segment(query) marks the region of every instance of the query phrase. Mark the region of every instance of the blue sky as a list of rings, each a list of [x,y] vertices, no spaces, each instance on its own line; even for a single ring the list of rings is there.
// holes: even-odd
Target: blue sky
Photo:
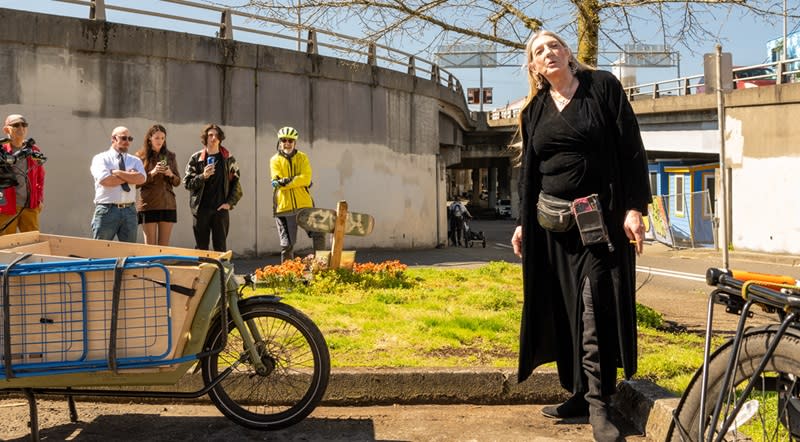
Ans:
[[[766,41],[782,37],[783,23],[781,17],[776,17],[768,23],[735,13],[719,17],[707,26],[715,33],[725,52],[732,52],[734,66],[758,64],[767,61]],[[520,67],[523,61],[520,56],[515,67],[487,68],[483,70],[483,87],[493,87],[494,103],[484,105],[485,110],[500,107],[523,96],[527,91],[526,80]],[[112,11],[108,11],[107,16],[109,21],[208,35],[213,35],[214,28],[206,26]],[[88,7],[49,0],[26,0],[23,7],[20,1],[0,0],[0,7],[22,9],[84,18],[88,17]],[[204,20],[215,21],[219,19],[217,14],[153,0],[138,0],[129,2],[115,1],[114,4],[129,4],[138,9],[155,10],[168,14],[184,15]],[[680,76],[702,74],[702,58],[704,53],[714,52],[715,41],[704,41],[697,44],[693,49],[677,48],[680,52]],[[640,68],[637,72],[638,83],[642,83],[677,78],[678,72],[677,68]],[[464,88],[479,87],[480,83],[479,69],[450,69],[461,82]],[[793,31],[798,24],[791,19],[787,22],[789,31]],[[658,36],[654,34],[648,43],[659,43]],[[295,44],[287,41],[284,47],[291,47]],[[357,31],[349,32],[345,30],[346,34],[355,35]],[[241,2],[227,0],[232,4]]]

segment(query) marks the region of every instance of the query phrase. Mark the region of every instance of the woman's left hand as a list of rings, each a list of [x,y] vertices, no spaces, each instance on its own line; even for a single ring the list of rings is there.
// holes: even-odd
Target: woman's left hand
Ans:
[[[635,245],[635,248],[637,255],[641,254],[643,250],[643,243],[645,235],[645,228],[641,212],[637,210],[632,209],[627,211],[623,227],[626,235],[631,243],[631,244]]]

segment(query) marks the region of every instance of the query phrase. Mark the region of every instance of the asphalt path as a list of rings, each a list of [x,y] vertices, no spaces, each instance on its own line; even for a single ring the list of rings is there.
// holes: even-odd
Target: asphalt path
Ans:
[[[220,441],[307,441],[346,442],[452,441],[545,442],[565,441],[588,442],[593,440],[587,419],[557,420],[547,419],[540,414],[541,405],[488,406],[480,405],[446,405],[347,407],[319,407],[305,420],[287,429],[265,432],[245,429],[224,418],[213,405],[110,403],[77,402],[79,422],[70,423],[65,401],[39,400],[39,408],[47,411],[47,420],[41,425],[41,440],[106,441],[154,441],[175,442]],[[29,441],[27,423],[27,403],[18,399],[0,400],[3,420],[0,424],[0,440],[19,442]],[[628,426],[623,426],[627,441],[637,442],[646,440]]]

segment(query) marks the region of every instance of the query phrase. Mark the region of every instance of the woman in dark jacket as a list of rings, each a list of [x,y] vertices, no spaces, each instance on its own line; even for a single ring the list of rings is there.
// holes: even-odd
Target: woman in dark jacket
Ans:
[[[637,353],[635,313],[635,256],[642,251],[644,235],[643,216],[651,199],[646,157],[635,116],[618,80],[609,73],[595,70],[577,61],[562,38],[551,32],[541,31],[529,40],[526,49],[531,91],[520,115],[522,141],[520,187],[521,217],[512,239],[513,251],[523,259],[524,299],[521,327],[518,381],[523,382],[538,365],[553,361],[557,363],[560,383],[574,395],[562,405],[543,408],[544,415],[556,418],[588,416],[597,441],[620,440],[619,431],[608,418],[608,405],[616,385],[616,367],[621,364],[627,378],[635,374]],[[602,214],[601,229],[591,230],[574,224],[575,216],[553,217],[552,212],[560,210],[552,201],[570,202],[593,194]]]

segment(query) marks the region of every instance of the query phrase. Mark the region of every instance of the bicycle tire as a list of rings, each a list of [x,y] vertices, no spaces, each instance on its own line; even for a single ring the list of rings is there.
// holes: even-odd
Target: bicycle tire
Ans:
[[[241,364],[209,392],[210,399],[223,414],[236,423],[248,428],[262,430],[277,430],[296,424],[309,415],[320,402],[327,388],[330,372],[330,357],[325,339],[314,322],[297,309],[282,303],[270,303],[240,304],[242,318],[248,325],[256,324],[263,339],[256,344],[262,354],[262,360],[269,368],[269,373],[257,374],[244,351],[243,343],[239,333],[232,321],[229,325],[226,347],[220,353],[206,357],[201,360],[202,377],[205,385],[209,385],[224,369],[241,359]],[[205,350],[215,349],[224,335],[219,319],[211,328],[206,340]]]
[[[760,385],[756,385],[747,400],[754,399],[759,400],[759,405],[755,416],[739,430],[734,430],[726,435],[725,440],[800,440],[797,435],[800,419],[796,406],[800,402],[797,398],[800,372],[800,339],[796,330],[790,329],[783,337],[766,367]],[[698,441],[700,417],[704,419],[704,439],[708,437],[709,422],[723,385],[723,378],[733,349],[732,340],[727,342],[712,355],[709,362],[708,390],[704,413],[700,413],[700,402],[702,375],[699,369],[685,391],[675,414],[675,418],[671,441]],[[737,369],[729,390],[734,392],[733,397],[738,397],[756,370],[776,332],[776,325],[752,329],[745,334],[736,363]],[[725,404],[720,415],[718,426],[727,418]],[[794,436],[787,428],[787,422],[794,430]],[[774,415],[770,414],[769,409],[776,410]],[[772,380],[779,388],[772,387]],[[786,397],[793,399],[789,402],[785,401]],[[678,425],[684,430],[685,434],[679,429]]]

